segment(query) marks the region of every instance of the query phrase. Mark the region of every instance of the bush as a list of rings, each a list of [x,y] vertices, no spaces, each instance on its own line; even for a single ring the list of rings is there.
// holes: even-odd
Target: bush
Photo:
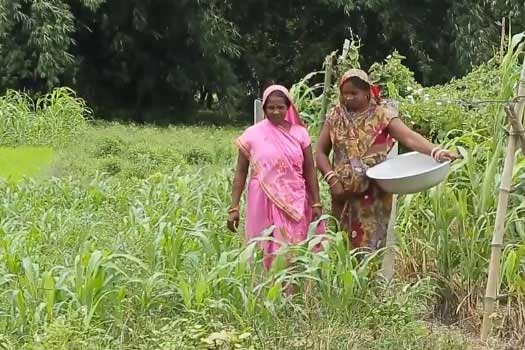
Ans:
[[[117,136],[115,137],[105,137],[98,141],[96,147],[94,154],[97,158],[102,158],[110,156],[116,156],[120,154],[124,149],[126,145],[122,139]]]
[[[91,111],[82,99],[76,97],[74,92],[67,88],[59,88],[35,100],[25,93],[9,90],[4,96],[0,97],[0,141],[2,145],[14,146],[21,145],[34,145],[61,146],[78,137],[87,125],[87,120],[91,115]]]

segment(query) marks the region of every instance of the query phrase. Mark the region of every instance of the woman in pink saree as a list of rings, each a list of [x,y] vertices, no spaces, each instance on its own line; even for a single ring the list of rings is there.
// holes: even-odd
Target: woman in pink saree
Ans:
[[[228,227],[232,232],[236,232],[240,218],[240,199],[246,183],[249,167],[251,167],[251,177],[249,181],[247,193],[246,223],[245,228],[247,241],[260,236],[265,229],[274,226],[273,239],[293,244],[306,241],[310,222],[318,220],[322,213],[315,167],[311,147],[311,140],[286,87],[274,85],[266,89],[263,95],[264,120],[248,128],[238,139],[236,143],[239,149],[239,153],[232,191],[232,205],[229,211]],[[273,240],[262,242],[264,254],[264,265],[267,270],[271,267],[275,254],[279,248],[279,244]]]

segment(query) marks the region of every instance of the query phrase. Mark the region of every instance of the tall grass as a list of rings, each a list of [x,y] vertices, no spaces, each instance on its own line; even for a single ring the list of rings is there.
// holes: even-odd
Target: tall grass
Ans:
[[[383,85],[386,97],[400,101],[401,117],[415,129],[442,145],[460,152],[464,159],[455,163],[446,182],[424,193],[400,197],[397,230],[399,238],[398,277],[408,281],[429,277],[437,281],[439,287],[435,302],[435,313],[442,320],[453,323],[458,322],[475,327],[479,326],[481,303],[486,280],[491,238],[495,218],[497,189],[501,176],[507,124],[502,103],[484,103],[483,100],[510,101],[514,98],[523,52],[523,33],[510,38],[508,48],[503,58],[496,58],[476,68],[468,75],[441,86],[424,88],[415,81],[412,74],[402,63],[403,57],[395,52],[383,62],[372,65],[371,76],[375,82]],[[506,309],[501,309],[500,325],[506,329],[520,329],[524,319],[521,290],[523,258],[523,231],[525,224],[523,217],[524,192],[522,188],[524,161],[520,156],[514,172],[515,191],[511,195],[510,207],[507,217],[507,230],[506,241],[510,244],[502,268],[507,272],[502,278],[502,294],[509,295]],[[294,86],[293,90],[308,119],[314,116],[322,97],[315,93],[323,90],[324,86],[312,83],[314,75],[308,75]],[[355,43],[348,57],[340,58],[336,70],[340,72],[349,67],[359,67],[358,57],[359,45]],[[310,123],[312,132],[316,134],[324,116],[319,116]],[[337,96],[337,81],[328,91],[330,100],[335,103]],[[314,98],[302,98],[311,94]]]
[[[27,145],[36,145],[57,146],[62,145],[70,141],[86,128],[86,121],[91,117],[91,112],[82,99],[76,97],[74,92],[67,88],[59,88],[35,100],[27,94],[9,89],[4,96],[0,97],[0,134],[1,144],[10,146]]]
[[[426,313],[426,306],[435,291],[429,280],[386,287],[376,273],[380,259],[374,255],[360,260],[355,254],[348,254],[346,238],[342,233],[330,234],[321,253],[313,253],[312,248],[320,241],[315,235],[302,245],[282,250],[273,269],[266,275],[262,269],[262,258],[256,242],[244,245],[239,236],[226,233],[224,226],[224,212],[218,204],[227,201],[229,170],[216,173],[192,172],[181,166],[170,174],[152,176],[142,181],[125,183],[104,177],[94,178],[89,185],[67,178],[41,183],[24,181],[16,185],[5,183],[0,185],[4,196],[0,205],[0,286],[0,333],[19,348],[59,349],[58,342],[67,340],[80,343],[94,341],[93,346],[133,349],[172,346],[183,349],[208,348],[210,343],[218,342],[226,348],[267,348],[272,342],[284,349],[302,347],[306,338],[329,349],[359,348],[362,341],[375,337],[380,344],[406,344],[431,349],[429,338],[453,344],[442,349],[459,349],[463,342],[454,335],[428,334],[425,325],[416,320]],[[283,291],[289,283],[298,285],[299,293],[291,298]],[[290,267],[284,263],[291,255],[293,263]]]
[[[263,272],[259,242],[271,239],[266,232],[257,242],[244,242],[242,235],[227,232],[225,224],[235,152],[231,142],[239,130],[137,128],[133,126],[109,125],[88,128],[76,143],[67,142],[85,128],[84,105],[68,93],[33,103],[24,95],[10,92],[2,103],[3,132],[8,144],[47,144],[44,135],[56,136],[50,144],[61,147],[53,178],[38,182],[28,178],[16,184],[0,181],[0,346],[9,349],[60,349],[71,348],[116,349],[301,349],[311,347],[322,349],[465,349],[470,345],[457,332],[436,330],[425,321],[436,315],[444,321],[477,324],[495,212],[495,185],[499,182],[504,130],[492,122],[501,116],[499,107],[446,106],[430,103],[430,99],[453,99],[466,90],[470,96],[505,98],[515,82],[517,46],[512,46],[502,65],[493,62],[478,69],[465,78],[440,87],[420,89],[395,54],[375,68],[375,79],[395,79],[386,92],[400,100],[405,118],[448,147],[456,148],[465,158],[455,164],[447,181],[428,192],[401,197],[397,229],[399,237],[398,273],[393,282],[386,283],[378,274],[382,251],[369,256],[349,250],[346,234],[331,231],[323,241],[312,233],[305,243],[293,247],[284,245],[271,271]],[[520,157],[514,175],[515,187],[508,216],[508,241],[502,273],[502,293],[510,296],[500,317],[500,333],[518,331],[524,322],[524,190],[517,185],[524,180],[525,161]],[[312,84],[318,73],[311,73],[291,90],[313,130],[320,126],[323,118],[317,113],[322,85]],[[338,59],[337,71],[358,64],[358,46],[354,45],[348,57]],[[497,88],[475,92],[494,80]],[[290,284],[297,288],[295,296],[284,293]],[[332,102],[336,97],[336,82],[329,91]],[[53,118],[67,118],[56,122],[62,129],[50,124]],[[312,249],[321,242],[323,248],[319,253]],[[20,120],[5,116],[23,113]]]
[[[469,113],[475,113],[478,120],[468,129],[453,130],[439,139],[448,146],[457,149],[465,156],[464,160],[456,164],[447,182],[427,192],[408,197],[401,203],[399,228],[404,272],[413,275],[435,275],[441,284],[441,300],[437,307],[439,314],[454,321],[467,320],[477,326],[480,320],[479,310],[486,280],[491,238],[495,217],[497,190],[501,175],[503,160],[503,149],[508,139],[503,127],[507,124],[504,118],[503,105],[497,104],[470,109],[464,112],[470,120]],[[507,250],[508,254],[502,266],[508,272],[503,282],[503,291],[507,290],[512,296],[509,304],[519,306],[520,297],[517,293],[516,283],[521,272],[514,267],[517,261],[523,261],[518,253],[523,245],[523,229],[522,204],[524,199],[522,191],[512,193],[508,215],[506,240],[512,248]],[[492,99],[507,101],[512,100],[519,75],[519,59],[523,53],[522,34],[511,38],[508,51],[497,70],[497,76],[490,74],[498,92]],[[519,315],[520,321],[516,322],[507,317],[507,327],[518,329],[523,321],[523,308],[509,307],[504,314]],[[515,167],[515,184],[519,184],[523,174],[523,159]]]

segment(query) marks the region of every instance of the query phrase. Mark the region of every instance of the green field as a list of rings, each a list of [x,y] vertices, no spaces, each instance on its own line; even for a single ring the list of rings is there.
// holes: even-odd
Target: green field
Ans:
[[[460,332],[422,321],[429,312],[434,288],[430,278],[414,283],[395,282],[389,287],[377,277],[378,259],[360,262],[350,255],[336,253],[346,245],[341,235],[334,236],[333,247],[317,257],[302,248],[296,251],[299,260],[293,269],[277,266],[273,277],[265,281],[260,279],[260,261],[252,267],[248,263],[242,237],[226,232],[225,223],[235,152],[232,142],[240,129],[182,128],[163,129],[114,125],[88,129],[81,141],[61,150],[50,171],[61,178],[42,182],[20,181],[16,191],[8,193],[0,210],[1,217],[9,224],[2,233],[3,270],[0,327],[7,331],[3,341],[14,349],[117,349],[204,349],[215,338],[229,344],[217,349],[249,349],[253,348],[300,349],[315,343],[321,349],[361,349],[364,341],[372,349],[397,349],[401,347],[424,349],[464,349],[467,339]],[[299,284],[302,291],[305,280],[319,279],[312,291],[288,298],[278,292],[286,280]],[[23,333],[33,335],[26,340]]]
[[[260,251],[254,243],[247,244],[241,234],[232,234],[225,228],[236,156],[234,141],[243,129],[230,127],[155,127],[86,121],[87,107],[68,90],[58,90],[43,108],[36,108],[30,98],[14,92],[0,99],[0,139],[5,147],[2,157],[12,157],[1,172],[13,181],[0,181],[0,349],[35,350],[258,349],[382,350],[407,349],[442,350],[523,348],[523,325],[525,321],[525,189],[525,157],[517,154],[505,226],[505,247],[502,254],[498,304],[492,318],[494,325],[489,343],[478,343],[489,260],[506,145],[505,118],[502,105],[441,104],[447,98],[510,100],[519,77],[521,52],[516,48],[497,64],[491,62],[479,67],[465,77],[441,86],[422,88],[394,55],[376,68],[376,75],[389,77],[388,93],[402,102],[402,118],[436,142],[461,153],[464,158],[454,163],[446,181],[425,192],[399,197],[397,222],[396,275],[388,282],[379,274],[384,250],[368,255],[348,250],[348,236],[331,224],[322,252],[311,252],[320,241],[313,235],[303,245],[282,248],[271,271],[263,272]],[[323,120],[318,111],[322,100],[313,93],[307,77],[291,89],[314,139]],[[288,284],[296,284],[297,293],[289,296],[283,292]],[[328,187],[322,182],[322,198],[328,209]],[[46,157],[36,157],[33,147],[41,147]]]
[[[51,162],[54,156],[54,152],[52,148],[38,147],[20,147],[16,148],[8,147],[0,147],[0,177],[12,181],[17,181],[25,176],[32,177],[40,175],[44,171],[49,168]]]

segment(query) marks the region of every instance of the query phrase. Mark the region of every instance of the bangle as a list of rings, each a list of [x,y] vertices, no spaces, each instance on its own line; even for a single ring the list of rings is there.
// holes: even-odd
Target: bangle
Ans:
[[[312,208],[322,208],[322,204],[320,203],[314,203],[312,206]]]
[[[323,176],[323,180],[329,181],[328,180],[328,179],[330,176],[335,174],[335,172],[334,171],[330,171],[328,172]]]
[[[433,158],[435,159],[433,160],[439,161],[439,155],[443,152],[445,152],[445,150],[441,149],[439,150],[435,153]]]
[[[331,188],[338,184],[339,183],[339,179],[336,178],[336,181],[332,184],[329,185],[329,188]]]
[[[331,180],[335,179],[337,183],[339,180],[339,179],[337,175],[335,174],[333,174],[333,175],[329,177],[326,181],[329,185],[333,184],[331,182]]]
[[[326,182],[329,183],[330,183],[330,180],[338,176],[334,173],[330,174],[326,179]]]
[[[228,212],[229,213],[237,212],[241,210],[240,209],[239,206],[235,206],[235,207],[230,208]]]
[[[436,147],[432,149],[430,155],[431,157],[435,159],[435,154],[436,152],[441,150],[441,148],[440,147]]]

